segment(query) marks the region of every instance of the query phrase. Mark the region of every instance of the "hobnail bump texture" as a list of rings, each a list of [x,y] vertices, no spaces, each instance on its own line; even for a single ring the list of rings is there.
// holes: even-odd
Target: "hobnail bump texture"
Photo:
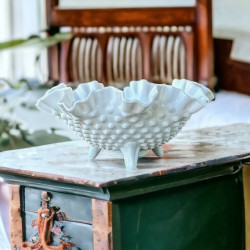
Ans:
[[[182,79],[173,81],[172,85],[160,84],[151,83],[145,80],[135,81],[131,81],[129,86],[125,87],[123,91],[111,86],[106,87],[102,84],[95,81],[81,84],[74,90],[62,83],[48,90],[43,97],[38,100],[37,105],[38,108],[52,113],[59,118],[64,120],[67,125],[81,138],[85,140],[90,144],[89,155],[89,159],[95,159],[101,149],[117,151],[120,150],[124,157],[126,168],[130,170],[136,169],[139,152],[151,149],[158,157],[163,155],[162,145],[169,141],[179,132],[191,115],[201,109],[210,101],[214,98],[213,94],[209,89],[202,85],[191,81]]]

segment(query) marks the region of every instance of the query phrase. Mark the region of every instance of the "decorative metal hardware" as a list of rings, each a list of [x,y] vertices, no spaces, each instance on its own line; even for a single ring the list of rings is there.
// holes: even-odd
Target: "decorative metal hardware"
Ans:
[[[63,226],[61,222],[67,220],[67,216],[64,212],[60,211],[60,207],[56,206],[50,206],[50,202],[53,196],[48,192],[42,192],[41,197],[42,201],[41,202],[41,208],[38,209],[37,214],[37,220],[32,220],[32,227],[37,229],[37,233],[31,237],[30,241],[23,242],[20,250],[77,250],[81,250],[75,246],[75,244],[69,241],[71,237],[64,232]]]

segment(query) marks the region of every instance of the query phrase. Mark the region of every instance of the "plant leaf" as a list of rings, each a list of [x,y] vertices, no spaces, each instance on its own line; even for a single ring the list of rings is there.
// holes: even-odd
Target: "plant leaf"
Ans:
[[[30,37],[26,39],[22,39],[12,40],[5,42],[0,43],[0,51],[17,47],[37,47],[35,46],[42,47],[49,47],[57,44],[61,42],[66,40],[70,40],[72,38],[73,34],[69,32],[65,32],[63,33],[56,33],[55,35],[43,38],[35,36]]]
[[[47,131],[43,130],[38,130],[33,133],[26,136],[26,140],[32,144],[33,146],[37,146],[54,143],[61,142],[69,141],[70,139],[67,137],[53,133],[48,133]]]
[[[0,151],[11,150],[15,149],[19,149],[24,148],[31,147],[32,145],[24,141],[23,139],[12,135],[11,137],[10,135],[9,142],[7,143],[0,143]]]
[[[0,43],[0,50],[4,50],[10,48],[16,47],[21,45],[25,43],[26,41],[26,39],[19,39],[17,40],[12,40]]]

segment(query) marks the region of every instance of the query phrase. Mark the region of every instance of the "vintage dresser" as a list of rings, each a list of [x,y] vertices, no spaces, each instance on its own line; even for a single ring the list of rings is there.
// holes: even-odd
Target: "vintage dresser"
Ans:
[[[245,229],[249,226],[248,203],[250,196],[249,191],[250,133],[250,125],[238,124],[222,127],[217,127],[191,131],[183,131],[174,139],[164,146],[164,156],[160,158],[155,157],[150,152],[138,161],[138,169],[134,171],[127,171],[124,166],[124,162],[109,152],[103,152],[93,161],[87,160],[87,145],[81,140],[5,152],[0,153],[0,174],[10,185],[10,202],[11,242],[14,249],[62,249],[103,250],[111,249],[122,250],[234,250],[246,249],[244,244],[248,244],[248,236]]]

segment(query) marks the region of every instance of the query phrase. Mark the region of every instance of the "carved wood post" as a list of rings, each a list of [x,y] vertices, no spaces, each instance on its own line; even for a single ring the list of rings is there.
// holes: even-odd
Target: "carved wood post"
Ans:
[[[213,50],[212,27],[212,0],[196,0],[196,13],[197,31],[196,29],[197,35],[197,46],[198,50],[197,61],[200,63],[197,65],[198,69],[198,73],[197,77],[199,82],[206,85],[211,88],[212,88],[214,84],[213,80],[214,68],[213,70],[214,65],[213,58]]]
[[[60,61],[58,50],[58,46],[60,45],[55,45],[49,48],[48,49],[48,56],[49,74],[49,78],[50,80],[59,81],[59,59]],[[51,12],[53,12],[53,9],[58,6],[59,2],[58,0],[46,0],[46,14],[47,24],[49,28],[50,26],[49,35],[53,35],[59,32],[59,28],[57,27],[52,27],[52,16]]]
[[[153,37],[152,34],[148,33],[144,33],[142,32],[138,34],[138,37],[141,43],[142,48],[142,52],[143,58],[142,57],[143,63],[143,75],[142,73],[143,78],[149,81],[150,81],[152,76],[151,75],[151,46]]]
[[[112,250],[113,248],[112,235],[112,203],[110,202],[100,200],[92,199],[92,205],[93,227],[93,234],[94,246],[94,250]]]
[[[190,80],[196,80],[198,81],[195,76],[197,75],[197,70],[195,66],[197,63],[196,61],[195,63],[194,52],[194,32],[193,30],[189,32],[183,32],[182,36],[185,46],[185,54],[186,52],[185,64],[186,68],[185,69],[185,77]]]

